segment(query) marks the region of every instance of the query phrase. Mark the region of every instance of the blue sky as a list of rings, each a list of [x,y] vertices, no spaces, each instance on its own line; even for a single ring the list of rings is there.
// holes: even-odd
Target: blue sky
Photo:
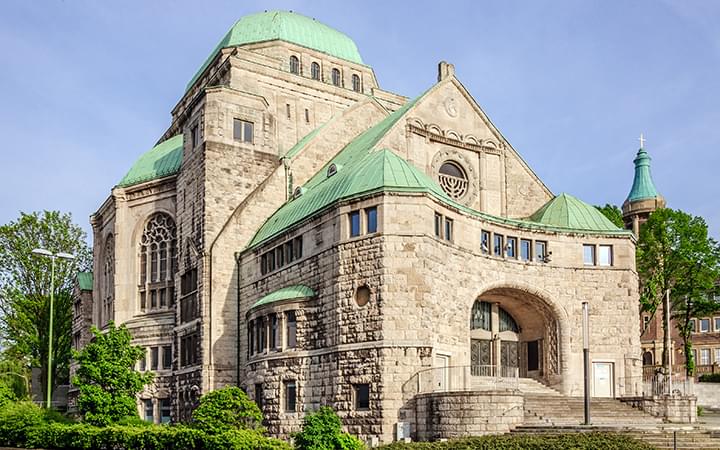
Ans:
[[[438,61],[454,62],[457,75],[497,126],[554,193],[568,192],[592,204],[622,203],[630,189],[639,133],[645,133],[656,185],[671,206],[707,218],[712,236],[720,237],[718,170],[720,157],[720,2],[688,0],[668,1],[363,1],[145,1],[4,0],[0,5],[0,224],[15,219],[21,211],[52,209],[67,211],[89,232],[88,219],[140,154],[152,146],[170,123],[170,111],[183,93],[184,86],[237,17],[267,9],[292,10],[315,18],[353,37],[366,63],[373,67],[382,88],[413,97],[435,82]]]

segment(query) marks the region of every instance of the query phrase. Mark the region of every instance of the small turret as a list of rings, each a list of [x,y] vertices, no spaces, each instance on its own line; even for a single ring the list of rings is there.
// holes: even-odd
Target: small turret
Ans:
[[[658,192],[651,177],[650,162],[652,160],[644,148],[644,139],[641,133],[640,139],[641,145],[634,160],[635,170],[633,184],[629,194],[622,207],[623,217],[626,228],[632,230],[636,236],[639,236],[639,229],[641,224],[645,222],[650,214],[654,211],[659,208],[665,207],[666,203],[663,197]]]

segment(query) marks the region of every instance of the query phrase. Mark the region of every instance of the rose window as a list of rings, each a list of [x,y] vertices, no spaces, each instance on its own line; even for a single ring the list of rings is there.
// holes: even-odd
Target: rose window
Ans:
[[[461,198],[466,194],[468,187],[468,179],[463,169],[457,164],[453,162],[446,162],[440,167],[438,176],[440,185],[445,192],[452,198],[457,200]]]

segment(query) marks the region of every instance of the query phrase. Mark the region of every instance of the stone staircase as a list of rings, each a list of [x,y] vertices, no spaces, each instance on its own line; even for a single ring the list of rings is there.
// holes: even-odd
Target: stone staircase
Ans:
[[[584,399],[580,397],[568,397],[557,394],[553,395],[529,393],[525,395],[524,414],[524,426],[558,427],[567,426],[576,426],[584,423]],[[661,419],[652,416],[612,398],[592,398],[590,414],[592,425],[633,426],[633,427],[654,426],[662,423]]]

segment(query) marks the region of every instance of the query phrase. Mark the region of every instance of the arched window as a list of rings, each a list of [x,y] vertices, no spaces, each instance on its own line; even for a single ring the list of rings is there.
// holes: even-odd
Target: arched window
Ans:
[[[352,77],[352,87],[353,91],[357,92],[361,92],[361,87],[360,78],[357,74],[353,74]]]
[[[107,238],[105,243],[104,250],[103,285],[103,292],[102,296],[103,302],[101,313],[102,314],[101,321],[103,325],[108,323],[113,318],[114,294],[114,273],[115,271],[114,238],[111,233]]]
[[[483,301],[475,301],[471,314],[470,326],[471,330],[479,329],[491,331],[491,304]]]
[[[516,322],[512,316],[508,312],[502,308],[499,308],[499,325],[500,331],[511,331],[519,334],[519,328]]]
[[[468,181],[465,172],[460,165],[452,161],[447,161],[440,166],[438,177],[440,186],[452,199],[460,199],[466,194],[468,186]]]
[[[300,66],[299,59],[295,56],[294,55],[290,57],[290,72],[294,74],[299,74],[300,72]]]
[[[317,62],[313,62],[311,65],[311,78],[315,80],[319,80],[321,79],[320,74],[320,66]]]
[[[338,69],[334,68],[333,70],[332,68],[332,84],[336,86],[340,86],[341,84],[341,77],[340,72]]]
[[[140,244],[140,309],[144,311],[166,309],[172,305],[174,300],[174,275],[176,271],[176,256],[177,248],[176,227],[174,221],[167,213],[157,213],[150,218],[143,233]]]
[[[643,353],[643,358],[642,356],[643,364],[644,366],[648,366],[653,365],[653,356],[651,352],[647,351]]]

